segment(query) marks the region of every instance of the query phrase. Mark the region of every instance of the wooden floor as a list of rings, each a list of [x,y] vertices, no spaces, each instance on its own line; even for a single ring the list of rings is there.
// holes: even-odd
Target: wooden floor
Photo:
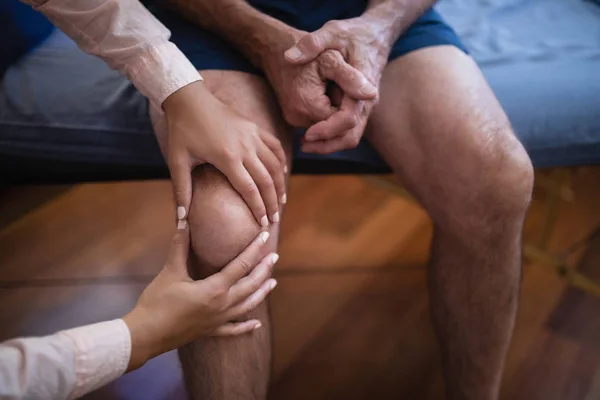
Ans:
[[[429,323],[425,268],[432,226],[421,208],[355,177],[293,177],[283,226],[281,256],[276,273],[280,284],[271,297],[275,354],[271,399],[442,399],[443,386],[436,343]],[[0,341],[15,335],[39,335],[78,325],[121,316],[131,308],[143,287],[162,266],[173,227],[173,206],[168,182],[100,184],[65,187],[29,187],[0,189]],[[506,368],[502,399],[600,399],[600,299],[566,288],[557,276],[542,266],[526,265],[517,327]],[[152,361],[143,368],[86,397],[90,399],[185,399],[177,357],[171,352]],[[579,196],[574,204],[563,207],[551,245],[556,249],[565,249],[600,222],[600,171],[584,170],[577,175],[575,183]],[[581,267],[600,279],[600,240],[582,256]],[[525,234],[530,239],[539,226],[544,196],[537,192]]]

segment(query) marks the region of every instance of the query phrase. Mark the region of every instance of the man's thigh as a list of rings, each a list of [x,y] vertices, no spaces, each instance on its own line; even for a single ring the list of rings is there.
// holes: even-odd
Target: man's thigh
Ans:
[[[406,185],[424,204],[430,212],[436,209],[437,199],[444,198],[446,207],[452,207],[451,201],[464,202],[466,196],[486,185],[501,184],[505,171],[520,163],[528,164],[522,147],[512,132],[506,116],[478,67],[471,57],[454,46],[434,46],[411,52],[389,63],[384,72],[380,87],[380,101],[373,111],[367,128],[366,137],[393,170],[401,175]],[[465,194],[461,196],[453,196],[453,191]]]

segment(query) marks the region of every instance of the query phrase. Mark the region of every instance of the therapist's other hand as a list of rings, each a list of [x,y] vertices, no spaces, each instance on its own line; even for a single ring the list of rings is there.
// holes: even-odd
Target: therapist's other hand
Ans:
[[[131,333],[132,349],[128,370],[136,369],[155,356],[182,346],[198,338],[208,336],[231,336],[245,334],[261,327],[260,321],[253,319],[243,321],[246,314],[261,303],[276,285],[276,281],[270,278],[272,268],[278,257],[274,252],[261,258],[263,246],[269,236],[268,232],[263,232],[237,257],[219,272],[203,280],[193,281],[188,273],[187,264],[190,243],[188,223],[184,220],[179,223],[178,230],[173,239],[167,261],[163,269],[143,292],[133,310],[123,318]]]
[[[279,222],[279,202],[284,199],[285,189],[284,171],[286,165],[285,154],[279,141],[214,97],[200,80],[188,85],[173,93],[163,102],[168,128],[168,163],[174,187],[178,219],[186,218],[190,206],[192,195],[192,183],[191,172],[195,166],[205,163],[211,164],[227,177],[231,184],[242,196],[261,226],[267,226],[270,221]]]

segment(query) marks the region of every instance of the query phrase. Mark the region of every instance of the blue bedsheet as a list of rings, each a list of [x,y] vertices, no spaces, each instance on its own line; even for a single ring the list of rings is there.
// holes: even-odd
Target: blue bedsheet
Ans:
[[[507,113],[514,127],[537,166],[575,165],[593,163],[600,163],[600,7],[588,1],[578,0],[442,0],[439,4],[439,10],[458,32],[479,64]]]

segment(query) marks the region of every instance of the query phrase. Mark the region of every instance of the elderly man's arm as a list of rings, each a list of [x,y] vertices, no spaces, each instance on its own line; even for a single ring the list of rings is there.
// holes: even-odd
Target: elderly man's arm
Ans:
[[[206,29],[218,34],[232,44],[258,68],[263,68],[267,57],[271,54],[283,52],[287,47],[295,42],[297,38],[302,36],[302,32],[280,21],[253,8],[246,0],[222,0],[218,1],[206,0],[165,0],[161,4],[167,6],[172,6],[180,11],[182,15]]]
[[[402,33],[420,17],[423,13],[434,5],[437,0],[369,0],[367,10],[364,14],[365,17],[374,19],[382,27],[381,32],[386,38],[390,46],[393,45]]]

